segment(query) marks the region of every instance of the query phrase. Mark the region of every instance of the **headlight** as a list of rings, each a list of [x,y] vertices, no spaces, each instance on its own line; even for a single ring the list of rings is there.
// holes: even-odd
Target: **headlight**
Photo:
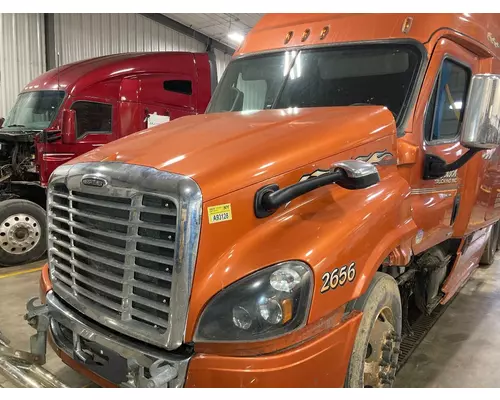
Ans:
[[[312,274],[310,268],[305,263],[297,261],[288,261],[265,268],[246,277],[234,283],[214,296],[203,311],[195,334],[195,341],[253,341],[277,337],[293,330],[303,325],[306,320],[311,297],[312,285]]]

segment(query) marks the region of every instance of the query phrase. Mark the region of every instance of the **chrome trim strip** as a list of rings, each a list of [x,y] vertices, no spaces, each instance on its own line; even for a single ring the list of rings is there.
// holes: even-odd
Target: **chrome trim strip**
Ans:
[[[47,193],[47,206],[48,225],[50,226],[53,214],[50,210],[53,193],[53,184],[64,183],[69,190],[76,190],[98,195],[132,197],[138,194],[150,194],[167,198],[175,203],[177,208],[177,221],[170,303],[171,311],[169,315],[167,331],[163,334],[152,329],[145,329],[138,321],[114,319],[88,307],[82,299],[77,297],[58,283],[54,273],[52,254],[54,250],[54,239],[48,234],[49,264],[55,292],[65,301],[81,313],[109,328],[143,341],[171,350],[180,346],[184,338],[190,296],[198,247],[201,224],[202,202],[201,190],[195,181],[188,177],[138,165],[110,162],[95,162],[59,166],[51,176]],[[104,187],[94,187],[82,185],[81,179],[88,174],[104,178],[109,184]],[[128,308],[124,310],[124,313],[128,313]],[[133,230],[136,224],[131,224]]]
[[[456,186],[451,186],[436,188],[422,188],[412,189],[411,192],[412,195],[424,194],[441,193],[451,192],[456,191],[458,190],[458,186],[454,185]]]
[[[168,383],[168,387],[183,387],[186,378],[188,365],[192,355],[186,356],[178,354],[168,353],[166,351],[155,348],[146,344],[140,344],[128,340],[123,336],[114,334],[110,331],[105,331],[90,321],[83,318],[66,307],[56,296],[53,291],[49,291],[46,298],[51,320],[50,331],[56,345],[70,357],[74,359],[73,347],[62,334],[60,329],[54,321],[69,329],[77,336],[99,344],[107,348],[116,352],[129,361],[129,365],[134,365],[134,361],[142,367],[150,368],[153,363],[158,360],[164,361],[175,368],[177,372],[177,376]]]

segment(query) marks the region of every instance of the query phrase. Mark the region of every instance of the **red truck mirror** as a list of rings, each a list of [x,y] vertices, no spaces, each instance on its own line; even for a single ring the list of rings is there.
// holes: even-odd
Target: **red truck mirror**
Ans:
[[[63,111],[61,132],[62,138],[62,142],[66,144],[70,144],[75,143],[76,139],[75,130],[75,125],[76,121],[75,116],[75,111],[71,109]]]
[[[5,118],[1,117],[3,118],[0,118],[0,130],[2,128],[5,121]]]

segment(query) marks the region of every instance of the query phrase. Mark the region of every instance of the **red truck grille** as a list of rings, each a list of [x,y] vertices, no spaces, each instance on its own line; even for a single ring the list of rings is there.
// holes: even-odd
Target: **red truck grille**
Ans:
[[[130,197],[105,196],[70,190],[63,184],[55,184],[51,189],[51,201],[49,205],[49,233],[52,246],[49,250],[52,277],[58,282],[56,291],[64,291],[66,295],[78,299],[86,308],[106,316],[111,319],[142,326],[146,330],[153,330],[163,335],[168,328],[174,262],[177,219],[177,208],[173,200],[160,196],[138,193]]]

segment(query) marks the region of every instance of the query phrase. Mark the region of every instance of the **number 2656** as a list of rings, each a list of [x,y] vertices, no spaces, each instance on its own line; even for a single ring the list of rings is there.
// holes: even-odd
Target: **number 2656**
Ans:
[[[325,272],[322,277],[323,284],[320,292],[324,293],[329,290],[334,290],[339,286],[343,286],[347,282],[351,282],[355,279],[356,275],[355,262],[352,262],[349,266],[345,265],[343,267],[334,269],[332,272]]]

